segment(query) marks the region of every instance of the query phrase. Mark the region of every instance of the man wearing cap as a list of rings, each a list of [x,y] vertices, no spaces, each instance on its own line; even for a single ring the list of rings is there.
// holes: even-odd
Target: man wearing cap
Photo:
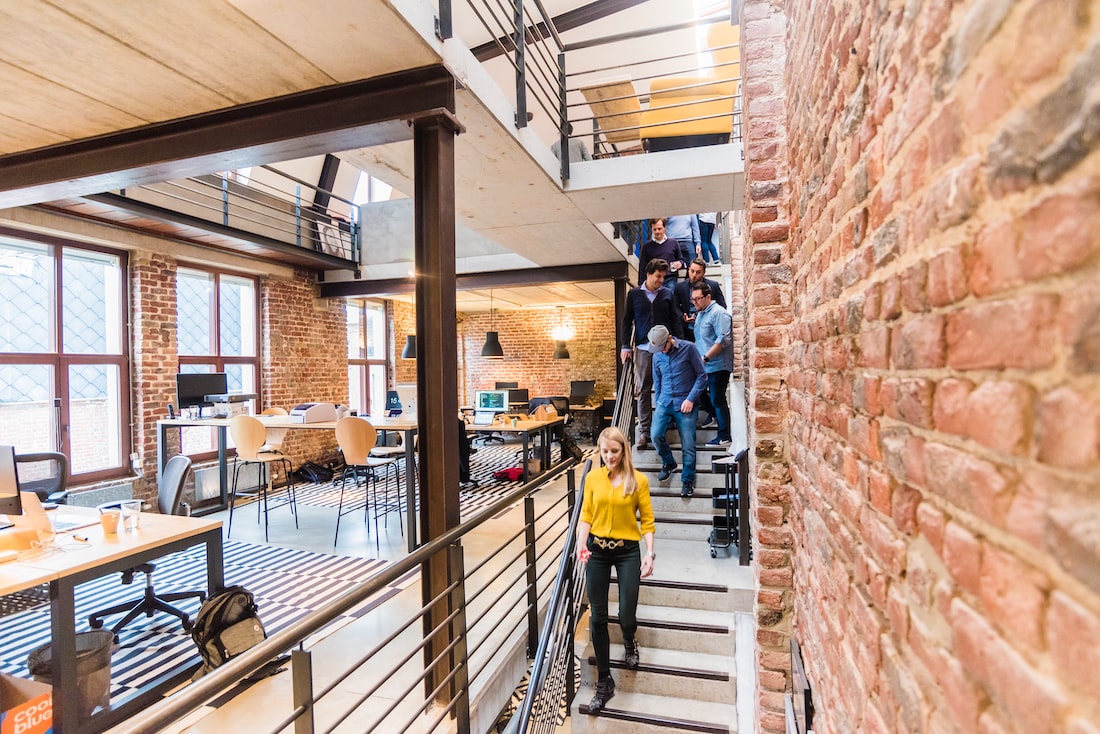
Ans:
[[[708,383],[703,362],[698,351],[692,343],[671,337],[668,328],[658,324],[648,331],[649,350],[653,355],[653,381],[656,398],[652,428],[652,439],[662,463],[657,479],[665,481],[677,467],[674,457],[665,435],[670,423],[675,420],[680,436],[683,464],[681,476],[681,497],[690,497],[694,492],[696,461],[696,425],[698,413],[696,402]]]

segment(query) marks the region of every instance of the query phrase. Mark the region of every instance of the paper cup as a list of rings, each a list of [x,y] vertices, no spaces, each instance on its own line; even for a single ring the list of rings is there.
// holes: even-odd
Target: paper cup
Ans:
[[[100,511],[100,522],[105,535],[112,535],[117,534],[121,512],[117,509],[104,509]]]

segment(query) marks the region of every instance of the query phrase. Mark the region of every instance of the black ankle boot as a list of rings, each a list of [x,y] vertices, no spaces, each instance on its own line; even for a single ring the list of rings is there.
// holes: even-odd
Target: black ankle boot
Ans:
[[[640,662],[639,649],[636,640],[624,640],[625,654],[625,658],[624,662],[626,667],[633,670],[638,668]]]
[[[589,714],[594,714],[598,713],[605,708],[607,701],[614,696],[615,686],[614,679],[609,675],[599,679],[596,686],[596,692],[589,705]]]

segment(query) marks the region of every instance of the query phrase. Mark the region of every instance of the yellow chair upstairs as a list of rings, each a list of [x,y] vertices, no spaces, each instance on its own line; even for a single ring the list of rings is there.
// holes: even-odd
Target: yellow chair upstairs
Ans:
[[[732,129],[732,118],[740,80],[740,27],[722,21],[709,27],[707,37],[714,65],[705,75],[662,77],[651,81],[649,108],[641,112],[641,137],[647,139],[702,135],[729,135]]]

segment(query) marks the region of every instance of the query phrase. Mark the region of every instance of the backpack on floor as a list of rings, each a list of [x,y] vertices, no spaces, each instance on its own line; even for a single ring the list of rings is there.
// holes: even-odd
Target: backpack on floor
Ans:
[[[334,476],[333,470],[329,468],[311,461],[306,461],[301,464],[295,473],[298,479],[303,482],[310,483],[325,483],[331,481]]]
[[[258,609],[253,594],[240,586],[231,586],[203,601],[191,630],[191,635],[203,660],[203,667],[196,673],[196,677],[203,675],[263,641],[268,636],[257,614]]]

